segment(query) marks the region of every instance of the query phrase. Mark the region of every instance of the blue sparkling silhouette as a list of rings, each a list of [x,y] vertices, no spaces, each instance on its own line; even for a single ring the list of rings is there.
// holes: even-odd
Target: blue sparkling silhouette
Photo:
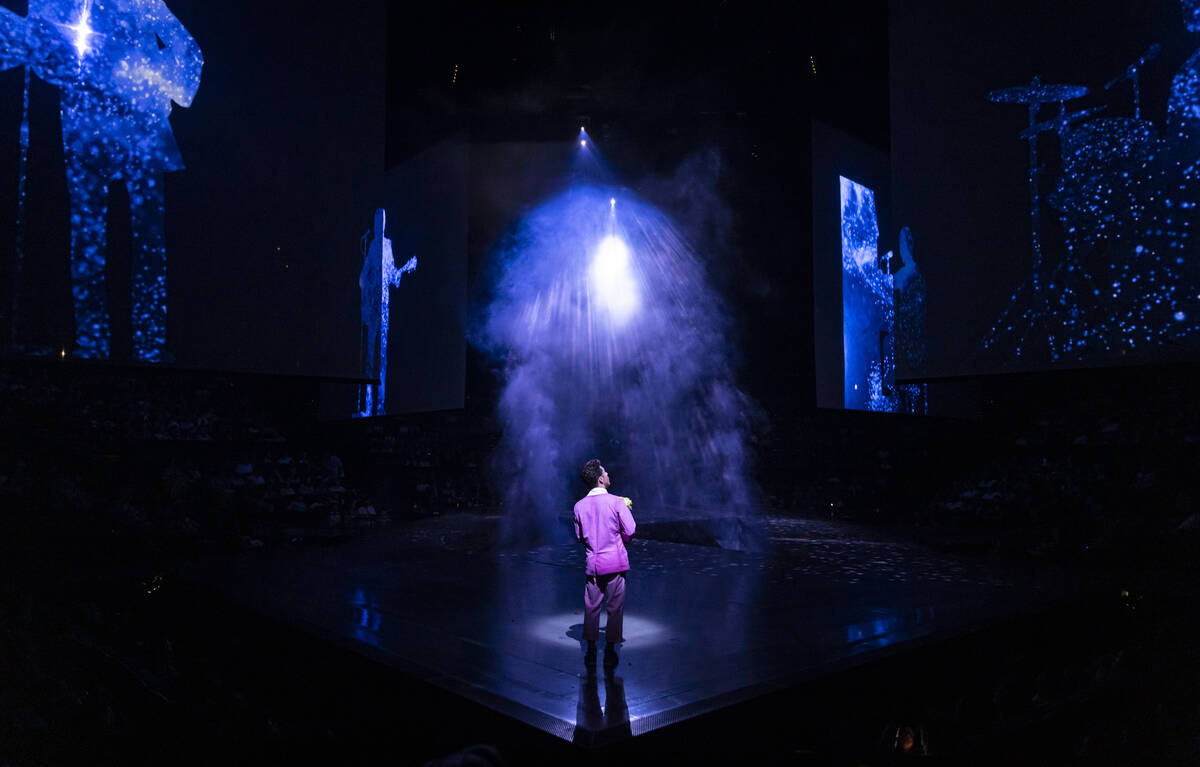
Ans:
[[[361,349],[362,377],[378,379],[378,383],[360,386],[356,417],[386,414],[386,389],[390,300],[390,289],[399,285],[403,274],[415,271],[418,259],[414,256],[398,269],[393,259],[392,242],[386,235],[386,214],[384,209],[376,209],[374,227],[363,235],[361,244],[364,260],[359,279],[361,299],[362,345]]]
[[[926,288],[925,281],[916,263],[912,232],[907,226],[900,231],[899,252],[900,266],[893,275],[895,300],[897,368],[907,377],[921,378],[927,374],[926,311]],[[922,415],[927,413],[927,384],[898,384],[901,412]]]
[[[26,18],[0,8],[0,67],[25,66],[38,77],[58,87],[70,207],[71,247],[71,282],[76,328],[76,355],[86,358],[107,358],[110,352],[110,322],[105,290],[107,196],[112,182],[123,180],[129,193],[134,254],[131,287],[133,351],[136,360],[162,362],[166,353],[167,298],[163,174],[185,167],[168,120],[173,103],[189,107],[199,86],[203,59],[198,45],[161,0],[30,0]]]

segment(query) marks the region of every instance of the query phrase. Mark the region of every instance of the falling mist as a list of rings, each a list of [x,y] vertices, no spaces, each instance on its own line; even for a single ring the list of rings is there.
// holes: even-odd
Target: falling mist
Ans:
[[[478,323],[474,340],[500,365],[503,384],[497,410],[504,434],[494,462],[504,501],[504,539],[509,543],[533,543],[568,539],[572,505],[582,492],[577,470],[588,458],[599,457],[612,476],[612,491],[632,498],[638,522],[725,517],[747,518],[754,503],[746,445],[753,406],[736,385],[730,363],[731,328],[726,309],[707,279],[704,263],[667,216],[627,190],[598,185],[577,185],[528,213],[492,252],[492,298]]]

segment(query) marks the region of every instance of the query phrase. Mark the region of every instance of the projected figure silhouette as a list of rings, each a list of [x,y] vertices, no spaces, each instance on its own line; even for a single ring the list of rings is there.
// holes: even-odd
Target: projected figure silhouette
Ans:
[[[895,302],[896,350],[897,364],[907,377],[925,377],[926,371],[926,288],[924,279],[916,263],[912,232],[909,227],[903,227],[900,232],[899,243],[899,257],[902,265],[893,275]],[[924,415],[926,411],[927,384],[903,384],[898,387],[901,412]]]
[[[361,297],[361,376],[367,378],[377,378],[379,383],[361,386],[356,417],[381,415],[386,412],[386,390],[389,307],[389,294],[391,288],[399,285],[402,275],[415,270],[418,261],[414,255],[402,267],[397,268],[393,259],[391,239],[385,236],[386,216],[384,209],[377,209],[375,213],[374,230],[369,230],[362,236],[361,245],[364,261],[359,278]]]
[[[136,360],[160,362],[165,354],[167,309],[163,174],[185,167],[168,119],[173,103],[189,107],[199,85],[203,60],[199,46],[161,0],[31,0],[25,20],[7,12],[0,27],[6,63],[25,63],[42,79],[59,86],[63,140],[70,204],[71,240],[71,279],[78,355],[87,358],[107,358],[110,350],[110,325],[105,286],[107,198],[111,182],[123,179],[129,194],[134,252],[131,288],[133,351]]]

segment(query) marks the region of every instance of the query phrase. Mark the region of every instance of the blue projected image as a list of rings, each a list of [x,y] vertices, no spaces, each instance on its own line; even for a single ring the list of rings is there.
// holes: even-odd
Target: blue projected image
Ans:
[[[1089,108],[1069,108],[1068,103],[1089,95],[1087,86],[1047,84],[1035,77],[1030,84],[989,92],[991,102],[1025,106],[1029,124],[1018,136],[1029,143],[1028,179],[1033,266],[984,340],[984,348],[1006,359],[1022,358],[1045,362],[1099,360],[1165,347],[1195,349],[1200,339],[1200,273],[1194,238],[1200,215],[1200,48],[1178,69],[1171,82],[1163,131],[1142,113],[1141,70],[1160,55],[1163,46],[1155,42],[1104,87],[1122,100]],[[1200,0],[1182,0],[1184,24],[1189,33],[1200,32]],[[1058,144],[1058,168],[1039,160],[1040,143],[1048,140]],[[1043,174],[1057,169],[1057,180],[1043,202]],[[1057,217],[1058,231],[1043,230],[1043,213]],[[1045,119],[1042,109],[1055,109],[1055,115]],[[1126,117],[1100,113],[1127,112]]]
[[[386,414],[386,390],[390,304],[390,290],[399,285],[403,274],[416,271],[417,257],[412,255],[401,267],[397,267],[393,259],[392,242],[386,235],[386,213],[382,208],[375,211],[374,230],[368,230],[361,239],[361,248],[364,260],[359,279],[361,298],[361,375],[366,378],[377,378],[378,384],[361,385],[355,418]]]
[[[882,260],[878,254],[879,229],[873,190],[844,177],[840,177],[843,317],[844,408],[894,413],[900,408],[895,382],[895,302],[893,277],[887,269],[890,253]]]
[[[0,68],[26,66],[26,108],[30,73],[58,87],[70,210],[71,287],[75,313],[76,355],[86,358],[107,358],[110,353],[110,323],[105,287],[107,199],[111,183],[123,180],[129,194],[134,254],[131,287],[133,351],[136,360],[159,363],[165,359],[167,336],[167,297],[163,175],[185,167],[168,119],[173,105],[190,106],[199,86],[203,61],[199,47],[162,0],[31,0],[25,18],[0,7]],[[27,149],[28,110],[22,121],[22,159]],[[21,219],[25,200],[18,200]],[[18,270],[23,255],[18,248]]]

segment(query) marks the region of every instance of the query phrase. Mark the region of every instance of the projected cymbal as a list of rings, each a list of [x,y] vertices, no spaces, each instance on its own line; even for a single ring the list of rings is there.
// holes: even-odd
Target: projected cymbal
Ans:
[[[1052,84],[1042,83],[1039,78],[1035,77],[1028,86],[1020,86],[992,91],[988,96],[989,100],[996,103],[1033,104],[1060,102],[1082,97],[1088,93],[1087,86]]]

